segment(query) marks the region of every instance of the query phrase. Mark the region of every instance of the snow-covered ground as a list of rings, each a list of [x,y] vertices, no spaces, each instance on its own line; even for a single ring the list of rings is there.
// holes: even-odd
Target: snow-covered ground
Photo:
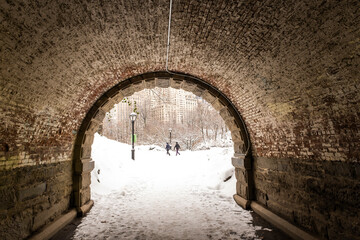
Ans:
[[[74,239],[173,239],[259,239],[255,231],[262,228],[253,225],[250,213],[237,206],[232,197],[235,192],[235,182],[234,169],[230,160],[233,153],[232,148],[213,148],[209,150],[197,151],[181,151],[181,156],[175,156],[175,152],[171,151],[171,156],[166,155],[166,151],[162,148],[156,147],[150,151],[150,146],[136,146],[135,161],[131,160],[131,146],[107,139],[96,134],[93,146],[92,157],[95,162],[95,168],[92,174],[92,198],[95,202],[94,206],[76,229]],[[223,181],[231,176],[227,182]]]

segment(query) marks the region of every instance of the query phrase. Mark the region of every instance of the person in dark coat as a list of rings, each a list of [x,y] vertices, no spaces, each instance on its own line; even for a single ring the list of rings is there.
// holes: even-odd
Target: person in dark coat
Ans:
[[[176,150],[176,156],[179,154],[180,155],[179,151],[180,147],[180,145],[178,143],[177,141],[174,147],[174,150]]]
[[[165,148],[167,152],[167,153],[170,157],[169,149],[170,151],[171,147],[168,142],[167,144],[166,142],[166,147]]]

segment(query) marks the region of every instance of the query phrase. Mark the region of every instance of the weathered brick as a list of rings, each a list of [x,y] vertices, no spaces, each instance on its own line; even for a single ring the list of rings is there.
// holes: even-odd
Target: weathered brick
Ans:
[[[200,95],[211,103],[220,100],[210,92],[207,83],[222,92],[241,114],[250,136],[252,156],[270,161],[253,170],[257,186],[268,195],[274,211],[281,214],[284,195],[281,189],[291,189],[290,198],[313,207],[318,206],[303,189],[308,184],[309,191],[320,196],[318,202],[326,209],[334,197],[343,203],[356,203],[354,189],[358,189],[359,180],[360,132],[359,56],[358,17],[359,1],[274,1],[241,1],[229,4],[225,1],[210,4],[206,1],[175,1],[173,5],[169,70],[190,74],[202,79],[203,93],[188,85],[183,87]],[[65,4],[61,1],[49,1],[40,5],[29,1],[1,1],[1,8],[0,93],[0,179],[9,181],[0,181],[2,187],[11,182],[21,189],[47,180],[47,172],[57,173],[56,163],[61,163],[80,158],[81,150],[73,145],[83,141],[75,138],[87,129],[81,129],[83,121],[96,101],[108,90],[117,85],[109,94],[114,102],[145,87],[155,87],[155,73],[149,81],[138,79],[132,87],[127,79],[142,74],[165,70],[165,61],[168,18],[168,1],[80,1]],[[353,229],[340,230],[335,219],[340,218],[342,227],[351,226],[353,219],[333,215],[327,229],[321,224],[314,229],[309,229],[308,216],[296,214],[300,226],[331,239],[350,239],[360,235]],[[246,152],[247,147],[240,144],[248,139],[239,133],[232,133],[236,152]],[[322,186],[328,186],[326,178],[337,178],[334,186],[323,192]],[[38,175],[34,179],[20,170],[30,169]],[[26,237],[31,233],[25,226],[17,236]],[[234,132],[239,126],[239,120],[234,123],[228,118],[230,127]],[[83,157],[91,157],[91,147],[82,150]],[[188,80],[181,76],[180,84],[168,83],[180,88]],[[98,127],[93,124],[87,133],[94,133]],[[13,202],[12,194],[6,198]],[[85,202],[91,194],[85,194]],[[19,227],[10,224],[15,230]],[[19,175],[12,176],[11,171]]]

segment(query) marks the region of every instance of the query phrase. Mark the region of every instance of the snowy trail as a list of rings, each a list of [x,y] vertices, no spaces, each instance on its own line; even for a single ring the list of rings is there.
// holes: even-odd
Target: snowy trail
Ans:
[[[73,239],[193,239],[258,239],[255,231],[262,228],[252,224],[252,218],[249,212],[243,210],[233,202],[232,196],[235,191],[235,181],[234,176],[227,182],[222,181],[228,176],[233,174],[233,168],[230,163],[230,158],[233,153],[231,149],[216,148],[211,150],[192,152],[186,151],[175,157],[174,151],[170,157],[165,154],[165,150],[159,151],[155,150],[149,151],[147,147],[137,147],[136,152],[136,162],[128,158],[118,159],[124,153],[130,154],[130,147],[104,138],[97,135],[95,138],[93,156],[96,162],[96,167],[93,172],[92,195],[95,205],[78,227]],[[99,175],[96,174],[97,168],[101,170]]]

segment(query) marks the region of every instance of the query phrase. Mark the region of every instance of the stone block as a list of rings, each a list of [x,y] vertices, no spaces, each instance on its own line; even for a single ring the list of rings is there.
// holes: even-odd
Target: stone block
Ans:
[[[234,117],[228,109],[229,108],[222,108],[219,112],[220,115],[224,121],[227,121],[229,118],[230,120],[234,118]]]
[[[91,182],[91,173],[89,172],[87,173],[83,173],[75,178],[74,181],[74,187],[75,191],[77,191],[88,188],[90,186]]]
[[[155,86],[157,87],[164,88],[168,88],[170,85],[170,79],[166,78],[156,78],[155,81]]]
[[[155,79],[147,79],[149,80],[145,80],[145,84],[147,89],[152,89],[156,87],[156,83]]]
[[[81,149],[81,156],[79,157],[84,158],[90,158],[91,156],[91,147],[89,146],[83,146]]]
[[[237,129],[231,131],[231,135],[233,142],[240,142],[240,141],[242,142],[243,140],[240,133],[239,129],[235,128]]]
[[[236,186],[236,191],[237,195],[238,195],[245,199],[249,199],[249,195],[248,193],[249,191],[247,185],[245,185],[241,182],[237,181]]]
[[[91,195],[91,191],[90,187],[86,187],[88,188],[83,188],[79,190],[74,191],[74,203],[75,207],[79,209],[81,207],[87,203],[89,200],[90,202]]]
[[[29,188],[23,189],[18,191],[17,193],[19,201],[23,201],[29,199],[34,198],[43,194],[46,190],[46,183],[41,183],[36,185],[35,185]]]
[[[255,200],[262,204],[262,205],[267,206],[267,201],[268,199],[267,194],[258,188],[256,189],[255,190]]]
[[[185,82],[184,80],[181,88],[186,91],[190,92],[194,91],[193,90],[196,86],[196,84],[192,82],[188,81],[185,80]]]
[[[75,164],[75,171],[78,173],[87,173],[91,172],[94,168],[94,160],[93,162],[91,158],[82,158],[81,161],[77,161]]]
[[[71,178],[64,181],[59,181],[61,180],[56,178],[48,182],[47,191],[48,198],[50,203],[52,204],[56,203],[60,201],[64,198],[69,198],[72,190],[74,186],[73,185],[73,179]]]
[[[34,218],[33,226],[32,227],[32,231],[35,231],[58,216],[66,210],[67,210],[69,206],[69,202],[65,199],[64,200],[52,206],[48,209],[37,214]]]
[[[111,110],[114,106],[115,104],[119,102],[120,101],[116,101],[113,99],[109,99],[108,101],[101,106],[102,111],[107,112]]]
[[[252,169],[252,159],[250,157],[243,155],[237,154],[237,156],[232,157],[232,165],[237,168],[243,168],[248,169],[246,170]]]
[[[202,95],[205,90],[205,89],[197,85],[192,91],[193,94],[199,97]]]
[[[83,146],[91,147],[92,144],[94,139],[94,134],[86,134],[84,135],[83,144],[82,142]]]
[[[181,80],[170,78],[170,87],[174,88],[175,89],[181,89],[183,81],[184,80]]]
[[[96,112],[92,119],[92,121],[96,121],[100,123],[102,123],[103,119],[105,118],[106,112],[104,112],[100,107]]]
[[[91,120],[88,126],[86,131],[86,135],[94,135],[98,130],[101,123],[97,121]]]
[[[240,168],[236,167],[235,170],[235,174],[237,181],[238,181],[242,184],[246,185],[247,183],[247,176],[246,169],[242,168]]]
[[[30,234],[31,230],[31,226],[33,218],[33,213],[31,208],[26,208],[28,209],[22,209],[21,212],[16,213],[7,218],[0,220],[0,235],[2,240],[24,239],[26,239]]]
[[[132,84],[132,85],[136,93],[137,92],[141,91],[146,88],[145,81],[138,81]]]
[[[238,141],[233,141],[234,145],[234,152],[236,153],[240,153],[245,154],[246,150],[246,148],[244,142],[242,141],[236,140]]]
[[[113,87],[108,90],[105,94],[105,95],[109,102],[110,101],[111,101],[113,97],[114,97],[119,93],[120,87],[121,86],[117,85]],[[101,104],[103,105],[106,103]]]
[[[238,126],[236,120],[232,118],[228,118],[225,122],[226,125],[231,132],[232,134],[232,138],[236,140],[241,139],[240,128]],[[237,132],[236,133],[233,137],[233,132]]]
[[[90,187],[89,187],[82,189],[80,194],[81,198],[81,206],[82,206],[89,202],[91,197],[91,191]]]
[[[226,107],[223,102],[219,101],[221,100],[219,99],[218,98],[214,100],[211,104],[215,110],[220,111],[223,109],[226,109]]]
[[[93,170],[95,165],[94,166],[94,161],[84,161],[82,158],[82,163],[83,167],[82,172],[85,173],[89,173]]]
[[[129,85],[121,89],[121,93],[122,93],[124,97],[128,97],[134,94],[136,91],[135,87],[133,85]]]
[[[4,186],[0,187],[0,211],[5,210],[6,210],[15,206],[16,200],[16,196],[15,191],[13,186]]]
[[[277,165],[278,167],[279,160],[274,159],[274,158],[256,157],[254,159],[254,166],[257,168],[265,168],[270,169],[277,170]]]
[[[120,102],[124,99],[125,96],[123,92],[119,91],[118,92],[118,93],[111,98],[111,101],[115,103],[113,104],[116,104]],[[104,110],[106,109],[105,107]],[[105,112],[107,112],[106,110]]]
[[[210,102],[210,104],[216,100],[216,97],[211,93],[207,90],[205,90],[201,96],[201,97],[207,101],[209,104]]]

